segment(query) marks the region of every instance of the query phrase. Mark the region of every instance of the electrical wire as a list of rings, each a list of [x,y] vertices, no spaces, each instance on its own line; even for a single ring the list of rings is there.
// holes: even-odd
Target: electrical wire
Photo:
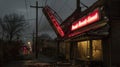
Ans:
[[[29,9],[29,14],[30,18],[32,13],[30,7]],[[29,7],[31,4],[31,0],[27,0],[28,4]]]
[[[66,0],[65,1],[57,12],[60,12],[63,8],[65,5],[63,5],[68,3],[65,3],[69,1]]]
[[[22,20],[23,21],[28,21],[35,20],[35,18],[30,19]]]
[[[41,22],[42,24],[42,20],[43,14],[41,11],[41,16],[39,20],[39,24],[38,22],[39,26]],[[43,1],[41,0],[42,5],[43,7]],[[47,0],[45,2],[46,5],[47,1]]]
[[[69,1],[65,0],[61,7],[60,8],[60,9],[56,12],[60,14],[60,11],[63,9],[65,9],[64,5],[65,7],[64,3],[65,4],[69,7],[71,8],[69,9],[73,11],[73,7],[72,9],[68,4],[68,2]],[[55,8],[54,10],[56,11]]]
[[[27,2],[27,0],[25,0],[25,6],[26,10],[27,18],[29,17],[28,14]]]
[[[26,5],[30,7],[31,4],[32,6],[31,0],[26,0]],[[29,16],[31,17],[32,11],[33,10],[29,8]],[[36,20],[36,18],[32,18],[33,19],[28,19],[22,21],[27,21]],[[33,26],[33,31],[35,31],[35,26],[33,24],[30,26]],[[28,9],[28,8],[27,7],[27,9]]]
[[[47,4],[47,0],[45,2],[45,7]]]
[[[44,17],[43,14],[42,12],[42,14],[39,21],[39,25],[41,25],[43,17]],[[52,32],[46,31],[43,32],[46,33],[51,37],[50,35],[54,35],[50,33]],[[47,4],[47,0],[44,1],[44,6],[48,5]],[[44,27],[45,30],[49,30],[47,28],[50,26],[51,27],[48,23],[49,26],[48,27]],[[56,0],[55,0],[53,6],[55,5]],[[53,2],[52,0],[52,2],[51,5]],[[43,6],[43,5],[42,4],[42,6]],[[46,21],[46,23],[47,23],[47,22]]]
[[[40,18],[39,23],[39,25],[41,21],[42,23],[43,14],[43,12]],[[48,5],[47,4],[47,0],[45,0],[45,2],[44,6]],[[42,1],[42,5],[43,7],[43,3]]]
[[[42,23],[43,12],[40,18],[39,23],[39,24]]]
[[[31,5],[31,2],[32,1],[28,0],[30,5]]]
[[[69,9],[70,11],[73,11],[73,8],[70,5],[68,5],[68,1],[67,0],[66,1],[64,1],[63,6],[56,12],[60,14],[63,12],[61,12],[62,9],[65,9],[67,7],[70,7],[66,9]],[[66,7],[64,7],[66,5]],[[64,5],[64,4],[66,4]],[[63,18],[62,18],[63,19]]]
[[[51,7],[54,7],[56,2],[56,0],[52,1],[54,0],[51,0],[51,5],[50,3]]]
[[[81,5],[82,5],[87,8],[88,8],[88,6],[81,2],[80,1]]]
[[[69,6],[67,2],[66,6],[68,6],[70,10],[74,11],[73,10],[73,9],[70,5]]]
[[[42,11],[41,14],[38,25],[41,25],[43,16],[43,15]],[[46,0],[44,5],[48,4],[47,3],[47,0]],[[43,2],[45,2],[41,0],[42,5],[43,7]],[[39,29],[39,31],[40,31],[40,30]]]

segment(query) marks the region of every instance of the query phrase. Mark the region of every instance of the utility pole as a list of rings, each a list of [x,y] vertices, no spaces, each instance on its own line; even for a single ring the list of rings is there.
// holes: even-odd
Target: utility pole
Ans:
[[[35,56],[37,60],[38,57],[38,8],[42,8],[44,7],[39,7],[38,5],[38,1],[36,1],[36,6],[31,6],[29,7],[36,8],[36,38],[35,51]]]
[[[79,8],[80,6],[80,0],[77,0],[77,2],[76,7]]]
[[[77,0],[76,3],[76,8],[81,10],[81,8],[80,4],[87,8],[88,10],[88,6],[83,3],[79,0]]]
[[[32,43],[32,51],[34,54],[35,50],[35,44],[34,46],[35,42],[35,38],[34,40],[35,36],[34,38],[34,33],[33,31],[32,38],[33,36]]]
[[[80,0],[75,1],[78,3],[76,3],[76,7],[78,10],[79,8],[81,12],[80,1]]]

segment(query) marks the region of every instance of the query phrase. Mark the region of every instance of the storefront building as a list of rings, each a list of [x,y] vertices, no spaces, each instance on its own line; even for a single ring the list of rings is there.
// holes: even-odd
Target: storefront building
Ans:
[[[91,6],[84,11],[82,12],[81,13],[80,9],[76,9],[71,16],[70,16],[60,25],[57,23],[59,22],[56,18],[54,13],[56,13],[48,6],[47,5],[44,9],[43,7],[43,11],[45,15],[49,21],[51,25],[55,31],[58,37],[59,43],[58,48],[59,53],[61,53],[65,55],[66,59],[70,61],[73,60],[74,60],[74,64],[79,64],[83,67],[120,67],[120,63],[119,65],[120,59],[120,54],[117,52],[120,51],[120,37],[119,39],[120,34],[119,29],[120,31],[120,8],[117,6],[120,6],[120,1],[118,0],[98,0]]]
[[[120,55],[116,52],[120,50],[120,45],[119,47],[120,42],[119,42],[120,40],[119,35],[120,37],[120,32],[118,31],[120,28],[120,17],[119,13],[120,9],[116,8],[118,6],[118,2],[120,1],[102,1],[98,1],[85,11],[80,14],[79,19],[78,19],[73,22],[72,20],[72,22],[68,24],[69,23],[63,23],[63,30],[66,26],[70,28],[68,29],[65,28],[64,32],[69,30],[69,31],[66,36],[65,35],[64,41],[61,41],[60,46],[60,52],[63,52],[68,60],[75,60],[74,62],[77,64],[81,64],[83,67],[87,65],[90,67],[98,67],[96,66],[103,67],[118,67],[120,66],[119,62],[120,62],[118,59],[120,59],[119,57]],[[68,22],[67,20],[66,22]],[[111,5],[112,4],[114,5]],[[70,26],[67,26],[68,25]]]

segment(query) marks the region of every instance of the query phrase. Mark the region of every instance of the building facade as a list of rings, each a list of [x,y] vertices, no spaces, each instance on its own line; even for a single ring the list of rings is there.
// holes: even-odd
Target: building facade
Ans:
[[[76,20],[78,21],[71,22],[71,27],[69,26],[67,26],[71,28],[70,34],[69,32],[67,36],[60,44],[60,52],[62,52],[66,55],[66,59],[71,60],[75,60],[76,62],[74,63],[79,64],[83,65],[81,66],[85,66],[87,65],[91,67],[98,67],[96,66],[105,67],[118,67],[120,66],[119,61],[120,63],[120,54],[118,52],[120,49],[120,37],[119,39],[120,33],[119,31],[120,27],[120,12],[120,8],[118,8],[120,1],[116,0],[110,0],[112,1],[105,0],[107,1],[99,1],[94,4],[80,15],[80,19]],[[95,21],[93,20],[92,21],[90,25],[89,23],[88,25],[84,23],[85,21],[89,22],[90,21],[88,17],[89,17],[90,15],[91,19],[94,19],[94,12],[97,8],[98,9],[99,15],[99,20]],[[86,19],[87,17],[87,21]],[[81,24],[80,22],[81,20]],[[65,24],[64,22],[63,24]],[[73,25],[73,29],[72,27]],[[80,24],[82,25],[79,25]]]
[[[86,11],[81,12],[80,8],[76,9],[71,16],[69,16],[60,26],[58,23],[53,10],[47,6],[43,9],[43,12],[49,21],[51,25],[55,31],[58,37],[57,39],[60,39],[58,47],[60,53],[64,54],[67,60],[74,60],[73,64],[79,64],[83,67],[87,67],[85,66],[92,67],[118,67],[120,66],[119,61],[120,63],[120,55],[118,52],[120,49],[120,37],[119,39],[120,33],[119,31],[120,27],[120,10],[119,6],[120,1],[118,0],[98,0],[91,6],[85,10]]]

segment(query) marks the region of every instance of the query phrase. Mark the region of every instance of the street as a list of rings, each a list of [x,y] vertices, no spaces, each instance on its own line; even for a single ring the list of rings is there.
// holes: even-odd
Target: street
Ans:
[[[4,63],[3,67],[81,67],[79,66],[75,66],[68,62],[60,63],[56,63],[57,59],[50,58],[43,55],[39,55],[39,58],[37,59],[31,59],[21,60],[11,61],[7,63]]]

